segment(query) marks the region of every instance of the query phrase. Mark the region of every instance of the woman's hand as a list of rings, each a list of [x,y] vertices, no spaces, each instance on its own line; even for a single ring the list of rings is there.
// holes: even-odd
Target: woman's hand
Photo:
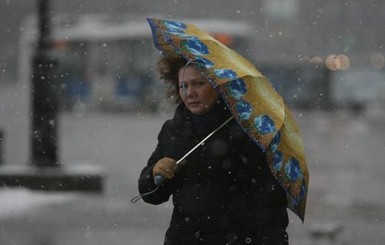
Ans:
[[[167,157],[163,157],[165,158],[160,159],[155,165],[153,169],[153,176],[160,175],[166,178],[171,179],[175,176],[175,174],[178,170],[178,166],[175,160]]]

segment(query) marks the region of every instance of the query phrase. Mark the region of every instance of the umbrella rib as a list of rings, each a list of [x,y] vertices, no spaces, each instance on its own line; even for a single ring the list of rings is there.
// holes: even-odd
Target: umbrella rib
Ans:
[[[220,130],[222,128],[234,118],[233,114],[231,117],[230,117],[217,128],[214,130],[209,134],[201,141],[196,145],[188,152],[181,158],[175,163],[179,164],[186,158],[197,148],[201,145],[214,134]]]

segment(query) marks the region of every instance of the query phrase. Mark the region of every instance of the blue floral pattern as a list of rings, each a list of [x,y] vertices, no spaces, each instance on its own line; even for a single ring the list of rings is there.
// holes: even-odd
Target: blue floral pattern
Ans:
[[[167,28],[169,30],[185,30],[187,28],[186,24],[185,24],[181,22],[173,21],[169,21],[165,20],[164,23],[164,24]]]
[[[168,28],[167,33],[173,35],[178,35],[178,36],[184,33],[184,30],[179,29],[175,28],[173,29],[169,29]]]
[[[230,69],[216,69],[215,68],[214,73],[218,78],[227,78],[233,80],[237,78],[237,73]]]
[[[242,120],[247,120],[249,119],[251,115],[252,109],[251,105],[247,102],[243,100],[239,100],[236,106],[236,109],[239,115]]]
[[[285,164],[285,172],[287,177],[289,181],[294,182],[299,178],[302,178],[303,175],[302,174],[298,160],[294,158],[290,158],[288,162],[286,163]]]
[[[300,188],[299,193],[298,193],[295,195],[292,194],[294,193],[290,193],[291,195],[291,199],[293,203],[290,205],[297,205],[304,200],[307,192],[306,184],[304,179],[303,178]]]
[[[187,50],[192,54],[198,56],[200,56],[205,55],[209,53],[207,45],[206,45],[201,41],[198,39],[189,39],[181,42],[181,46],[185,48]]]
[[[237,79],[230,82],[229,91],[232,96],[236,99],[238,100],[239,99],[245,94],[246,94],[247,90],[245,83],[243,79]]]
[[[182,38],[188,40],[196,40],[200,41],[199,38],[198,38],[195,36],[189,35],[182,33],[175,33],[175,35],[176,35],[180,38]]]
[[[267,134],[276,131],[274,124],[274,121],[267,115],[261,115],[263,116],[256,117],[254,120],[254,125],[257,130],[262,134]]]
[[[277,151],[281,140],[281,132],[280,134],[279,130],[272,140],[270,147],[272,152],[273,152],[273,153]]]
[[[280,171],[281,167],[282,169],[283,159],[283,154],[279,151],[275,153],[273,159],[273,164],[274,168],[276,171]]]
[[[214,65],[214,63],[209,60],[205,58],[200,57],[195,59],[194,58],[194,63],[196,63],[203,66],[203,67],[207,69],[213,67]]]
[[[296,203],[298,203],[302,201],[304,199],[307,192],[306,184],[304,178],[302,181],[300,193],[298,197],[297,199],[296,197]]]

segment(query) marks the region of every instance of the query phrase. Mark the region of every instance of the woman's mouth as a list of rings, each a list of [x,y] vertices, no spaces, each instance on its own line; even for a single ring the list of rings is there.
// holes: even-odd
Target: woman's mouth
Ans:
[[[201,102],[197,101],[193,101],[195,102],[189,102],[189,105],[195,107],[193,106],[197,106],[201,104]]]

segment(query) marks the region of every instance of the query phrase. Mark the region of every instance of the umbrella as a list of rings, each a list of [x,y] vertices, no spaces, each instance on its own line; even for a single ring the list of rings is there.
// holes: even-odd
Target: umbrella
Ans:
[[[286,106],[282,98],[275,90],[266,78],[246,59],[233,50],[225,46],[206,32],[191,24],[176,21],[147,18],[152,31],[155,46],[164,56],[182,56],[188,61],[192,62],[219,92],[234,117],[243,129],[266,154],[270,169],[277,180],[287,193],[288,206],[303,222],[305,211],[309,177],[302,141],[299,130],[292,116]]]

